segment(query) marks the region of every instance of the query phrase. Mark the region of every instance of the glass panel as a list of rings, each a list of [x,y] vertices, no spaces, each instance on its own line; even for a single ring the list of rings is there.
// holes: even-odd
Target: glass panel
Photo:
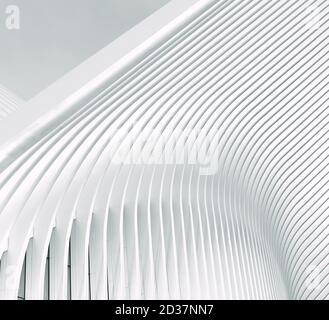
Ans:
[[[68,266],[67,283],[67,299],[70,300],[72,299],[71,282],[71,241],[69,244],[68,262]]]
[[[44,300],[50,300],[50,248],[48,248],[48,252],[46,262],[45,272],[44,289]]]
[[[24,262],[22,268],[20,279],[19,289],[18,294],[18,299],[21,300],[25,300],[26,286],[26,256],[25,254]]]

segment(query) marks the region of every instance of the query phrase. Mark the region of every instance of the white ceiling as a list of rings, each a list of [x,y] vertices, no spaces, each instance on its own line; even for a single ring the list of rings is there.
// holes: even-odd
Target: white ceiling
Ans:
[[[125,32],[164,5],[170,0],[44,0],[1,0],[0,5],[0,83],[25,99],[29,99],[48,86]],[[20,30],[6,30],[5,25],[5,7],[10,4],[14,4],[20,6],[21,26]]]

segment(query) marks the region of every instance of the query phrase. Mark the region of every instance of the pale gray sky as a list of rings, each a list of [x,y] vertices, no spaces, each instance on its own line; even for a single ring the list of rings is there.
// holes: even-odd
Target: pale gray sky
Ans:
[[[0,84],[2,84],[23,98],[28,99],[36,94],[112,41],[171,0],[0,0]],[[21,26],[20,30],[6,30],[5,25],[6,16],[5,11],[6,5],[14,5],[20,6]]]

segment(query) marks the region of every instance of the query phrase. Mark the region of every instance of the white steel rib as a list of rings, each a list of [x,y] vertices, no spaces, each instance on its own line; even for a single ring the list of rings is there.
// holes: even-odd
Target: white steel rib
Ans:
[[[329,232],[328,189],[329,157],[328,52],[329,4],[328,0],[193,0],[174,0],[26,104],[0,125],[0,298],[53,299],[329,299]],[[315,9],[320,16],[315,26],[309,19]],[[0,88],[0,107],[3,96]],[[201,149],[205,158],[199,158]]]

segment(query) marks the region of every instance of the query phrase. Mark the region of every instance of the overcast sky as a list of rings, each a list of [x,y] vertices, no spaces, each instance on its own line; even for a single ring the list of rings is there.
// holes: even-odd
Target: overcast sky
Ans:
[[[36,94],[112,41],[171,0],[0,0],[0,84],[4,85],[23,98],[28,99]],[[6,15],[5,11],[6,5],[17,5],[20,9],[21,23],[20,30],[6,30],[5,25]]]

